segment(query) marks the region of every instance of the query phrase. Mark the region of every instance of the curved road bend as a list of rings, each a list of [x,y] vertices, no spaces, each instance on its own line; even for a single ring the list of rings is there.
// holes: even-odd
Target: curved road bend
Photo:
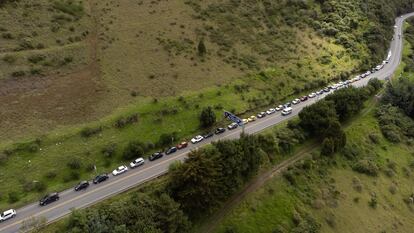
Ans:
[[[92,184],[87,190],[78,192],[71,189],[60,192],[60,200],[56,202],[40,208],[37,202],[23,207],[17,210],[17,216],[10,220],[0,223],[0,233],[11,233],[18,232],[21,225],[22,221],[31,217],[45,217],[49,223],[57,220],[70,213],[72,209],[77,209],[84,208],[138,185],[162,175],[166,173],[170,164],[175,161],[181,161],[185,159],[187,154],[192,150],[218,140],[238,138],[241,132],[240,126],[238,129],[232,130],[205,140],[196,145],[190,145],[186,148],[172,155],[166,156],[154,162],[147,162],[141,167],[129,170],[126,174],[115,177],[111,176],[107,181],[97,185]],[[401,60],[402,48],[402,37],[400,40],[398,35],[402,33],[404,20],[414,15],[414,13],[410,13],[398,18],[395,20],[397,27],[395,31],[394,39],[391,43],[390,48],[392,55],[389,63],[385,65],[383,69],[363,79],[352,84],[357,87],[366,85],[369,79],[373,78],[384,79],[389,78],[394,72],[398,66]],[[294,106],[293,113],[286,117],[281,116],[279,112],[248,124],[245,128],[245,132],[250,134],[259,132],[269,127],[276,125],[297,115],[302,108],[311,104],[326,96],[326,94],[319,96]]]

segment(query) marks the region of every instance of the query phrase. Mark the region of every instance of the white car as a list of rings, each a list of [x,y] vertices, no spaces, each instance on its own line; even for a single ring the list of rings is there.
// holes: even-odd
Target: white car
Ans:
[[[8,209],[10,210],[7,210],[0,214],[0,222],[2,222],[12,218],[16,216],[16,210],[12,209]]]
[[[295,105],[300,103],[300,99],[296,99],[292,101],[293,102],[291,103]]]
[[[200,135],[198,135],[193,138],[191,140],[192,143],[195,144],[201,142],[204,138]]]
[[[281,113],[284,117],[285,116],[291,114],[293,110],[291,107],[286,107],[288,108],[283,109]]]
[[[308,95],[309,98],[313,98],[316,97],[316,93],[312,93]]]
[[[276,110],[272,108],[271,108],[265,112],[269,115],[272,114],[276,112]]]
[[[280,111],[283,110],[283,105],[280,105],[275,108],[276,111]]]
[[[139,158],[135,160],[130,163],[130,167],[133,168],[138,167],[144,164],[145,162],[143,158]]]
[[[125,165],[121,165],[123,166],[120,166],[111,173],[115,176],[116,176],[124,173],[128,171],[128,169]]]

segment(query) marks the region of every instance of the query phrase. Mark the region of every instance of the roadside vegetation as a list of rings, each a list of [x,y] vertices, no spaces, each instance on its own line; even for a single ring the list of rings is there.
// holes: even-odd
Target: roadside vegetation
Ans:
[[[63,190],[82,179],[87,179],[140,155],[147,155],[207,129],[199,127],[223,124],[222,111],[227,110],[242,116],[286,101],[305,92],[316,89],[332,81],[346,78],[383,58],[386,52],[395,16],[410,8],[406,2],[365,1],[355,4],[346,1],[270,2],[256,3],[231,1],[143,2],[133,5],[111,1],[75,1],[65,0],[36,2],[21,0],[5,2],[0,8],[9,14],[1,15],[8,22],[17,17],[18,26],[3,29],[5,36],[0,39],[5,49],[1,54],[0,66],[5,77],[0,88],[12,88],[1,92],[0,100],[5,110],[1,110],[0,172],[1,176],[0,208],[16,207],[36,200],[46,192]],[[54,72],[62,72],[56,63],[65,62],[75,65],[69,69],[72,76],[46,83]],[[328,132],[323,139],[327,154],[337,151],[343,145],[343,141],[336,141]],[[35,22],[38,17],[43,22],[36,35],[19,35],[29,27],[38,28],[21,22]],[[278,135],[284,139],[278,142],[280,149],[290,151],[291,131]],[[35,75],[27,75],[29,69],[38,69],[46,75],[34,83],[29,82]],[[35,45],[18,51],[20,38],[29,40]],[[76,75],[81,66],[76,63],[81,61],[90,66],[82,76]],[[341,131],[335,118],[329,121],[331,132]],[[203,122],[199,122],[203,109],[207,109]],[[72,57],[65,59],[66,51],[74,51]],[[44,48],[36,48],[37,43],[44,43]],[[167,9],[179,9],[183,11],[172,11],[166,14]],[[28,82],[22,89],[20,81]],[[158,32],[148,33],[157,27]],[[54,25],[60,27],[53,33]],[[15,171],[25,171],[23,176]],[[23,12],[26,5],[30,12]],[[20,78],[12,77],[13,71]],[[217,118],[213,122],[212,111]],[[52,66],[43,65],[52,61]]]
[[[332,133],[343,130],[338,120],[340,116],[352,117],[362,109],[362,103],[379,90],[372,87],[378,82],[373,80],[367,87],[358,89],[346,88],[336,92],[329,96],[329,100],[323,100],[310,107],[304,109],[298,119],[291,121],[283,128],[257,135],[244,135],[238,140],[216,142],[208,147],[196,150],[190,153],[187,160],[183,163],[176,163],[171,166],[169,173],[161,184],[157,186],[147,184],[148,190],[144,189],[130,193],[121,201],[115,201],[87,209],[74,212],[65,223],[58,226],[60,231],[76,232],[93,231],[98,228],[110,231],[115,231],[122,228],[124,232],[145,231],[149,225],[154,232],[188,232],[192,229],[192,225],[201,221],[218,209],[227,200],[262,170],[265,170],[290,156],[297,146],[314,137],[315,130],[323,131],[317,139],[323,142],[324,146],[327,138],[333,142],[330,148],[334,152],[343,148],[347,142],[342,138],[338,141],[331,137]],[[145,205],[149,208],[138,208],[134,201],[136,197],[141,196],[146,200],[138,198],[140,205],[148,201],[153,203],[160,202],[160,196],[163,200],[162,206],[173,209],[168,210],[156,207],[162,204]],[[328,112],[333,114],[318,115],[321,120],[310,127],[308,124],[317,112],[323,113],[329,103]],[[335,109],[335,104],[347,102],[347,106],[340,112]],[[361,99],[357,101],[344,101],[352,98],[353,93],[357,93]],[[119,210],[123,213],[121,217],[114,220],[114,216],[119,216]],[[153,217],[136,217],[139,216],[148,216],[149,213],[154,213]],[[135,219],[132,224],[124,224],[132,219]],[[309,224],[313,224],[313,220],[309,219]],[[293,175],[285,175],[293,178]],[[328,152],[325,156],[331,155]],[[136,219],[141,219],[137,223]]]
[[[386,86],[380,103],[371,100],[369,106],[350,120],[345,121],[346,126],[343,130],[346,138],[346,146],[329,156],[324,156],[325,141],[320,148],[312,152],[311,158],[292,166],[280,177],[274,178],[256,191],[251,193],[232,210],[214,230],[208,232],[410,232],[414,224],[412,220],[413,212],[412,174],[413,170],[413,131],[414,120],[411,114],[412,92],[414,85],[410,62],[412,51],[404,53],[404,70],[400,78],[396,78]],[[407,37],[410,41],[412,27],[410,24],[407,28]]]

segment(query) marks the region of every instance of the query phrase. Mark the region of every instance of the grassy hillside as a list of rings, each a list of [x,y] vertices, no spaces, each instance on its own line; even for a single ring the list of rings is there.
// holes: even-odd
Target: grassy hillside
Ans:
[[[15,0],[1,4],[1,19],[9,24],[2,26],[0,61],[0,160],[1,176],[0,207],[18,206],[36,199],[45,192],[67,188],[81,179],[91,178],[94,174],[91,169],[95,163],[100,171],[107,171],[125,160],[123,150],[130,141],[138,140],[148,145],[147,155],[154,150],[161,135],[175,133],[175,140],[187,139],[199,130],[198,115],[203,107],[212,106],[219,117],[224,109],[243,115],[277,104],[338,79],[347,78],[350,74],[383,58],[392,31],[393,19],[397,13],[410,9],[406,2],[350,1],[264,1],[260,2],[242,1],[127,1],[93,0],[73,1],[69,0],[39,1]],[[71,168],[73,159],[82,161],[78,168]],[[25,170],[25,177],[16,174],[15,170]],[[18,200],[10,200],[9,196],[19,196]],[[108,156],[107,150],[114,151]],[[41,187],[34,186],[40,181]]]
[[[386,140],[381,134],[374,108],[371,108],[349,125],[346,130],[348,145],[345,151],[347,156],[354,153],[356,160],[338,153],[334,159],[318,158],[319,151],[313,152],[313,159],[299,163],[282,177],[275,178],[257,191],[251,194],[241,203],[220,223],[215,232],[289,232],[293,229],[297,232],[313,225],[320,232],[409,232],[414,225],[412,207],[407,201],[412,193],[412,167],[413,157],[411,144],[393,144]],[[357,171],[356,165],[362,161],[370,161],[377,170],[378,174],[365,174]]]

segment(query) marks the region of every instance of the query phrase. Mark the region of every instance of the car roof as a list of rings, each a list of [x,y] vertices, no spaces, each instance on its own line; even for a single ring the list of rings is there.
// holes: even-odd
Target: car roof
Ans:
[[[10,209],[3,212],[4,215],[11,213],[15,212],[14,211],[14,209]]]
[[[288,107],[284,109],[285,111],[288,110],[288,111],[293,109],[290,107]]]

